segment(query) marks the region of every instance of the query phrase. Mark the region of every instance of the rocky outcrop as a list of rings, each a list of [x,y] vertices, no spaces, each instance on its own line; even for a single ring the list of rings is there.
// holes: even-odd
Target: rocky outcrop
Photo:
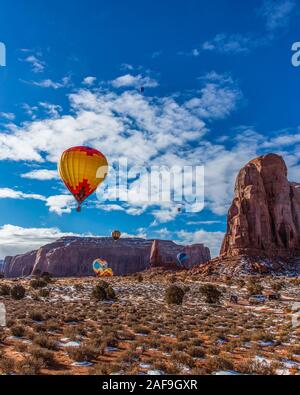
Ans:
[[[38,250],[25,254],[5,258],[5,277],[13,277],[28,276],[35,273],[51,272],[55,277],[89,276],[93,274],[92,269],[92,262],[97,258],[102,258],[108,261],[110,266],[116,275],[124,275],[143,271],[150,267],[150,260],[151,253],[152,248],[156,241],[159,246],[158,252],[159,264],[163,267],[169,267],[169,263],[176,262],[176,257],[179,252],[187,249],[190,255],[195,263],[203,263],[210,259],[209,250],[202,245],[198,245],[187,247],[181,246],[169,241],[161,241],[138,239],[122,239],[115,241],[110,238],[93,238],[65,237],[53,243],[43,246]],[[154,264],[158,266],[158,261]]]
[[[234,199],[228,214],[227,229],[220,253],[222,258],[242,256],[273,258],[283,258],[288,259],[300,255],[300,184],[289,182],[287,178],[287,168],[282,157],[274,154],[269,154],[250,161],[240,172],[236,182]]]
[[[162,267],[169,269],[178,269],[177,260],[177,256],[179,253],[184,252],[189,256],[189,260],[188,264],[191,267],[200,263],[201,264],[210,260],[211,258],[210,254],[210,250],[202,244],[195,244],[191,246],[180,246],[171,241],[167,241],[155,240],[152,245],[150,257],[150,264],[151,268]]]

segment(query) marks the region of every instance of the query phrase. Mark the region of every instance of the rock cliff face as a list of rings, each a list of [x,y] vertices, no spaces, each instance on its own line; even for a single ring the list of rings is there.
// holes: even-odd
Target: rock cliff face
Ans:
[[[250,161],[240,172],[236,182],[234,199],[228,214],[227,231],[221,249],[221,257],[252,256],[271,258],[288,258],[300,256],[300,184],[289,182],[287,178],[287,168],[282,157],[274,154],[269,154]]]
[[[211,259],[210,250],[202,244],[197,244],[190,246],[180,246],[171,241],[167,241],[155,240],[152,245],[151,253],[150,258],[150,264],[151,268],[160,267],[164,267],[170,269],[178,269],[177,260],[177,255],[182,252],[186,252],[189,257],[189,266],[192,267],[195,265],[205,263]]]
[[[88,276],[93,274],[92,269],[92,262],[97,258],[102,258],[108,261],[110,266],[116,275],[124,275],[143,271],[150,266],[150,259],[152,247],[156,242],[159,247],[158,254],[159,262],[155,260],[157,266],[169,267],[169,263],[175,263],[178,252],[187,249],[195,264],[203,263],[210,259],[210,254],[208,249],[202,245],[198,245],[187,247],[179,246],[172,242],[166,241],[159,241],[139,239],[121,239],[116,242],[110,238],[90,238],[66,237],[55,242],[42,247],[39,250],[20,255],[5,258],[5,277],[14,277],[27,276],[39,272],[50,272],[56,277]],[[154,262],[152,255],[152,263]]]

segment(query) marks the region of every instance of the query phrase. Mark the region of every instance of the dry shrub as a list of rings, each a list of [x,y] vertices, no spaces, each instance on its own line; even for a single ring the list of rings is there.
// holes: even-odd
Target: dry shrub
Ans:
[[[57,342],[54,340],[53,340],[46,335],[44,334],[40,334],[42,335],[35,336],[33,339],[33,343],[45,349],[52,350],[57,350],[58,348]]]
[[[206,367],[210,372],[228,370],[233,370],[234,368],[232,361],[226,358],[218,356],[214,356],[216,357],[209,358],[206,362]]]
[[[16,300],[20,300],[24,298],[26,293],[26,292],[25,288],[21,285],[17,284],[18,285],[13,286],[10,291],[11,297]]]
[[[178,305],[182,305],[185,293],[183,289],[175,285],[171,285],[166,291],[166,296],[165,296],[167,304],[172,305],[170,304]]]
[[[24,336],[26,332],[26,328],[22,325],[15,325],[11,327],[10,330],[13,336],[17,337],[21,337],[20,338]]]
[[[29,285],[30,285],[31,288],[36,289],[43,288],[47,287],[47,283],[44,279],[40,278],[36,278],[31,280]]]

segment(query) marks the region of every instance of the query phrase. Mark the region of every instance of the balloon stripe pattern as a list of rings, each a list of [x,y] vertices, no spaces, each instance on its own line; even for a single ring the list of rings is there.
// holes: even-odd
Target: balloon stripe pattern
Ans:
[[[85,201],[87,197],[91,195],[104,180],[106,178],[108,170],[108,163],[106,157],[100,152],[92,148],[78,146],[80,147],[74,147],[67,150],[62,154],[59,164],[59,173],[67,188],[71,192],[80,206]]]

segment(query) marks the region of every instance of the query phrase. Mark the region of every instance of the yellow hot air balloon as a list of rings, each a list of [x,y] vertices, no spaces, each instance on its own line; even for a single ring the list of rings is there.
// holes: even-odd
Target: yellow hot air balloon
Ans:
[[[59,162],[59,173],[67,188],[71,192],[78,203],[77,211],[81,211],[81,205],[97,188],[106,178],[108,171],[108,163],[106,158],[102,153],[95,149],[87,147],[80,146],[74,147],[67,150],[63,153]]]

